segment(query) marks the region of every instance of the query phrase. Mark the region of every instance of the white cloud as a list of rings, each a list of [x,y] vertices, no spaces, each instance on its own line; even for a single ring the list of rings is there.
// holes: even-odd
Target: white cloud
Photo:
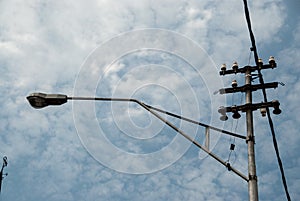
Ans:
[[[171,94],[176,92],[183,100],[182,107],[188,116],[194,114],[193,102],[187,102],[189,94],[180,78],[180,75],[191,84],[199,101],[200,118],[212,109],[207,107],[207,100],[220,98],[220,94],[202,99],[203,94],[211,93],[223,84],[213,74],[216,69],[203,52],[207,51],[217,66],[224,62],[228,64],[237,59],[241,66],[248,62],[250,44],[245,22],[242,2],[230,1],[223,2],[213,1],[140,1],[134,2],[125,0],[119,1],[30,1],[30,2],[18,1],[1,1],[0,6],[0,75],[1,106],[0,137],[0,153],[8,155],[9,163],[7,169],[9,176],[3,181],[2,198],[8,200],[94,200],[100,198],[104,200],[235,200],[247,199],[247,183],[210,158],[199,160],[197,148],[193,147],[179,160],[171,166],[159,172],[143,175],[129,175],[116,172],[101,165],[89,155],[79,141],[72,118],[72,109],[70,104],[59,107],[51,107],[37,111],[30,108],[25,98],[30,92],[37,90],[47,92],[72,94],[77,75],[83,61],[94,48],[120,33],[143,28],[161,28],[176,31],[199,43],[205,49],[201,52],[194,52],[182,43],[176,43],[182,47],[174,52],[180,54],[187,53],[191,62],[198,68],[203,80],[188,68],[176,68],[172,65],[183,65],[168,54],[159,58],[148,54],[148,63],[155,62],[170,66],[177,72],[157,71],[148,75],[144,71],[126,74],[127,63],[114,63],[106,72],[109,79],[103,86],[109,88],[102,93],[109,94],[118,81],[124,94],[133,89],[143,99],[142,88],[136,87],[148,81],[156,81],[161,85],[168,86],[170,93],[154,87],[150,89],[158,94],[154,97],[148,96],[145,100],[153,101],[154,105],[176,111],[178,104]],[[278,140],[291,193],[294,199],[298,198],[298,179],[295,167],[299,166],[298,147],[299,143],[297,109],[299,96],[297,58],[299,58],[299,23],[291,35],[294,41],[291,46],[276,47],[278,62],[282,67],[271,72],[278,81],[286,82],[286,86],[271,94],[280,100],[283,112],[280,117],[274,117],[278,134]],[[258,46],[263,53],[269,51],[263,47],[268,46],[275,40],[278,45],[289,39],[279,34],[290,16],[283,14],[286,7],[283,1],[265,0],[250,2],[251,17]],[[257,114],[254,120],[257,125],[257,154],[260,194],[261,199],[283,197],[283,191],[268,129],[265,121],[260,121]],[[247,175],[246,154],[246,146],[243,141],[237,144],[237,158],[235,165]],[[141,152],[154,147],[148,144],[144,147],[122,138],[118,143],[133,152]],[[212,150],[227,159],[229,144],[227,138],[223,136]],[[77,81],[82,82],[98,81],[101,71],[96,64],[93,76]],[[168,135],[174,136],[173,132],[169,131],[159,138],[152,139],[154,143],[162,143],[169,140]],[[133,106],[130,111],[137,124],[141,123],[138,118],[142,113]],[[105,55],[114,57],[122,43]],[[118,135],[116,127],[107,128],[115,132],[113,138]],[[245,132],[241,118],[239,132]],[[272,195],[267,192],[275,188],[279,190]],[[90,87],[81,94],[90,95]],[[89,116],[82,116],[90,126]],[[152,40],[152,44],[161,44],[160,40]],[[157,164],[138,164],[150,167]],[[221,124],[218,120],[213,119],[212,123]],[[212,67],[200,69],[204,64]],[[230,129],[230,123],[226,123],[225,127]],[[106,109],[104,115],[111,108],[100,107]],[[106,124],[114,123],[105,119]],[[165,75],[156,80],[157,75]],[[111,156],[107,149],[107,159]],[[222,100],[215,100],[217,105]],[[209,122],[209,117],[202,117]],[[133,162],[126,158],[128,164]],[[196,127],[185,127],[192,130]],[[201,128],[198,133],[203,133]],[[97,133],[92,134],[97,138]]]

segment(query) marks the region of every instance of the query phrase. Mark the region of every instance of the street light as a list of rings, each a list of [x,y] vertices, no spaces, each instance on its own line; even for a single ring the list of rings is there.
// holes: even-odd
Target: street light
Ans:
[[[207,129],[211,129],[222,133],[223,134],[229,135],[243,139],[246,139],[246,136],[241,135],[227,131],[199,122],[178,115],[146,104],[136,99],[122,98],[112,98],[90,97],[68,97],[67,95],[57,94],[33,93],[26,97],[28,101],[29,101],[30,105],[36,109],[40,109],[52,105],[61,105],[65,103],[69,100],[82,100],[105,101],[131,102],[132,102],[137,104],[152,114],[167,125],[180,134],[199,148],[215,159],[224,166],[230,171],[232,171],[243,179],[248,182],[249,178],[233,167],[231,166],[229,162],[224,160],[220,158],[212,152],[210,151],[208,147],[202,145],[171,123],[158,114],[158,112],[163,113],[170,116],[204,127]]]
[[[51,105],[61,105],[65,103],[69,100],[80,100],[101,101],[111,101],[128,102],[132,102],[136,103],[152,113],[154,111],[152,110],[157,111],[176,118],[204,127],[208,129],[211,129],[224,134],[236,137],[243,139],[246,139],[246,137],[242,135],[241,135],[212,126],[196,121],[190,119],[161,109],[152,106],[144,103],[136,99],[120,98],[112,98],[90,97],[68,97],[67,95],[59,94],[48,94],[37,92],[35,92],[26,97],[32,107],[36,109],[40,109]]]
[[[69,98],[65,95],[59,94],[54,94],[36,93],[31,93],[27,98],[27,99],[32,107],[37,108],[35,109],[40,109],[45,107],[49,105],[61,105],[67,102],[67,98]]]

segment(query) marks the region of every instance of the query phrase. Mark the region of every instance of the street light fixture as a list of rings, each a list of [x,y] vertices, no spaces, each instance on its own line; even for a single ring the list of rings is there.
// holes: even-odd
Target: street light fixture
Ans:
[[[67,97],[66,95],[58,94],[54,94],[36,93],[31,93],[27,98],[27,99],[32,107],[37,108],[35,109],[40,109],[45,107],[49,105],[61,105],[67,102]]]
[[[116,98],[87,97],[68,97],[67,95],[57,94],[33,93],[26,97],[31,106],[37,109],[40,109],[47,106],[54,105],[61,105],[65,103],[69,100],[82,100],[105,101],[131,102],[136,103],[155,116],[160,120],[191,142],[196,146],[202,150],[215,159],[224,166],[230,171],[232,171],[243,179],[248,182],[249,178],[239,171],[230,165],[230,163],[220,158],[216,155],[206,146],[202,145],[178,128],[173,124],[162,117],[158,112],[192,123],[206,128],[206,130],[211,129],[222,133],[223,134],[230,135],[242,139],[246,139],[246,136],[241,135],[227,131],[199,122],[193,120],[188,118],[184,117],[178,115],[146,104],[136,99]]]

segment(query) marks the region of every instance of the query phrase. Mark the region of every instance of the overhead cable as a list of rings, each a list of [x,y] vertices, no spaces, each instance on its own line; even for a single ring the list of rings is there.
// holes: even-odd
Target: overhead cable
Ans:
[[[275,133],[273,122],[270,113],[268,106],[266,109],[267,113],[267,115],[272,136],[274,148],[276,153],[278,163],[281,174],[283,184],[286,195],[288,201],[291,201],[290,194],[289,196],[288,188],[284,172],[284,168],[280,157],[278,146]],[[259,65],[258,59],[259,61],[259,59],[255,42],[255,38],[251,27],[251,23],[249,11],[247,3],[247,0],[243,0],[244,4],[245,15],[249,32],[250,36],[250,39],[252,44],[251,51],[253,51],[254,55],[255,62],[258,67]],[[262,74],[260,69],[258,69],[258,75],[260,83],[260,84],[264,85],[264,82]],[[265,88],[262,88],[263,98],[264,96],[264,102],[267,102],[267,97]]]

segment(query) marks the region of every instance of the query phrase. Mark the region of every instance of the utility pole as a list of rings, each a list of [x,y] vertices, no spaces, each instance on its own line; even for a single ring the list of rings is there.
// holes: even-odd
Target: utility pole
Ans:
[[[258,190],[256,170],[255,157],[255,139],[253,125],[253,111],[259,109],[260,109],[262,116],[266,116],[266,107],[274,107],[273,114],[280,114],[279,103],[277,100],[271,102],[267,102],[252,104],[252,91],[255,91],[259,89],[274,88],[278,87],[278,82],[269,83],[252,85],[252,81],[254,80],[252,73],[258,70],[272,68],[272,69],[276,67],[276,63],[274,57],[270,57],[268,65],[264,65],[260,58],[258,62],[259,66],[246,66],[242,68],[239,68],[237,62],[234,62],[231,70],[227,70],[224,63],[221,68],[220,75],[234,74],[241,73],[245,74],[245,86],[238,87],[236,80],[232,80],[232,88],[228,88],[220,89],[219,92],[221,94],[241,92],[244,92],[246,101],[244,105],[235,105],[228,107],[221,106],[219,110],[218,110],[221,115],[220,119],[224,121],[228,119],[226,112],[233,112],[232,118],[237,119],[241,117],[239,111],[246,112],[246,126],[247,134],[246,141],[248,149],[248,187],[249,201],[258,201]]]
[[[4,177],[8,175],[7,173],[3,174],[4,167],[6,167],[8,165],[7,158],[5,155],[3,158],[3,162],[2,167],[0,173],[0,192],[1,194],[2,181],[4,178]]]
[[[247,133],[247,137],[246,141],[248,146],[248,169],[249,179],[248,184],[249,200],[252,201],[258,201],[258,193],[257,178],[256,171],[255,156],[255,152],[254,148],[255,140],[253,128],[253,112],[251,108],[246,109],[246,121]],[[251,73],[250,68],[247,68],[245,74],[245,85],[251,86],[251,80],[252,76]],[[251,105],[252,105],[252,94],[251,87],[248,87],[250,88],[246,90],[246,104]]]

